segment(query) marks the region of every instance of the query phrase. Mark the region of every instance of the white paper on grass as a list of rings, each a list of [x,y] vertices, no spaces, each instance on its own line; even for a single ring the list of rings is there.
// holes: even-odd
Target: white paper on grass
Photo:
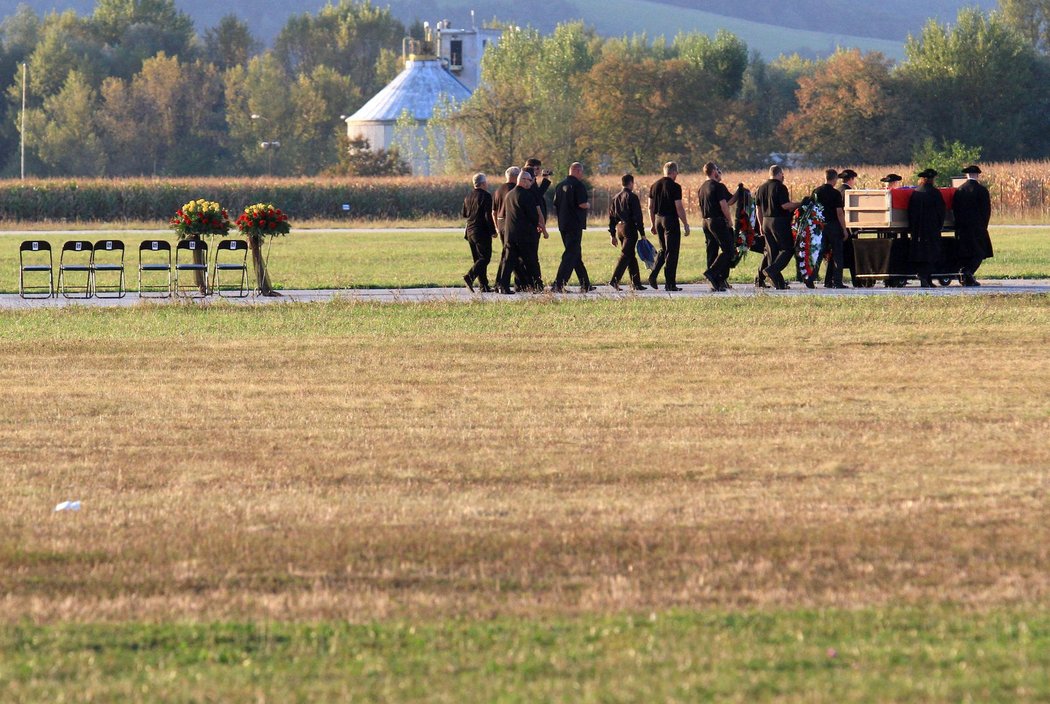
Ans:
[[[77,500],[75,501],[64,501],[56,505],[53,512],[74,511],[79,511],[81,508],[81,501]]]

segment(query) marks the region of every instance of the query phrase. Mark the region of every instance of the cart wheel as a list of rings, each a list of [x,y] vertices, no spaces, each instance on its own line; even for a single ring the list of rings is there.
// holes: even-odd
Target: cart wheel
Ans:
[[[949,286],[954,279],[954,277],[942,277],[938,279],[941,286],[945,287]]]

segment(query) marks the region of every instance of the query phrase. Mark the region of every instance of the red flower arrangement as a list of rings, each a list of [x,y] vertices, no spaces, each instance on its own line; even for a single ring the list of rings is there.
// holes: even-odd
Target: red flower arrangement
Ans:
[[[248,206],[236,220],[236,227],[241,234],[251,237],[286,235],[290,232],[291,227],[286,214],[272,204],[261,203]]]

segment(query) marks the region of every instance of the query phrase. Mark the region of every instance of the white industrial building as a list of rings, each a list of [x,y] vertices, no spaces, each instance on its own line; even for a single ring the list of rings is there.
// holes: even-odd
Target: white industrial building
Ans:
[[[440,102],[457,105],[468,99],[480,81],[482,56],[485,50],[499,40],[502,31],[485,29],[452,29],[446,20],[433,29],[427,27],[428,40],[422,43],[410,42],[413,46],[404,52],[405,66],[399,75],[346,120],[348,137],[366,137],[373,149],[390,149],[397,141],[417,143],[425,139],[426,126]],[[409,161],[415,175],[429,175],[430,165],[427,155],[416,153],[402,153]],[[396,125],[406,112],[414,122],[413,134],[396,134]]]

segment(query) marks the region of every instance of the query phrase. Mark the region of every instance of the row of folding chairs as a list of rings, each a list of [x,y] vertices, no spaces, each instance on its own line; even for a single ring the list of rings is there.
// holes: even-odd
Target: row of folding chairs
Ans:
[[[247,240],[223,239],[218,243],[209,269],[208,243],[201,240],[179,240],[175,246],[174,259],[169,241],[149,239],[139,245],[137,279],[139,296],[161,298],[176,296],[201,297],[213,294],[226,297],[244,297],[255,292],[248,284]],[[85,240],[64,241],[59,256],[56,285],[54,260],[50,243],[43,240],[26,240],[21,243],[19,255],[19,295],[23,298],[48,298],[62,296],[66,298],[123,298],[127,292],[125,269],[125,245],[121,240],[106,239],[93,242]],[[228,281],[231,274],[236,278],[236,288]],[[226,274],[227,282],[222,281],[222,274]]]

